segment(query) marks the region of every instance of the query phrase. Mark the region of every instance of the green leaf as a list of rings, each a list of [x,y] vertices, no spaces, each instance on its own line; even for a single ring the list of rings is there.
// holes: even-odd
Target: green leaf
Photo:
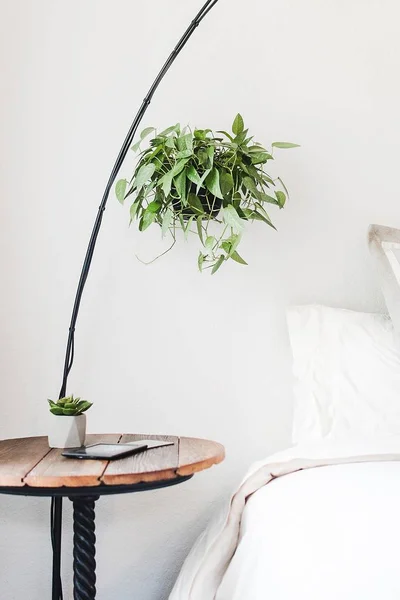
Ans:
[[[245,265],[249,264],[237,253],[239,252],[235,251],[230,255],[230,258],[237,262],[241,264]]]
[[[206,169],[200,178],[200,182],[196,185],[196,194],[198,194],[200,187],[204,187],[205,183],[204,185],[205,180],[208,176],[211,171],[211,169]]]
[[[144,164],[147,163],[152,162],[155,156],[160,153],[163,149],[163,145],[161,144],[153,148],[148,148],[140,154],[142,154],[140,161],[140,164]]]
[[[162,222],[162,237],[166,237],[165,236],[173,220],[174,215],[173,210],[169,207],[167,207],[164,214]]]
[[[229,254],[231,250],[231,242],[227,241],[222,241],[220,245],[220,249],[221,247],[229,256]]]
[[[143,186],[142,191],[145,199],[147,199],[155,187],[157,182],[151,180],[151,181]]]
[[[53,406],[50,408],[50,412],[55,415],[60,416],[64,414],[63,407]]]
[[[220,185],[221,191],[223,196],[227,196],[234,186],[234,183],[232,175],[227,171],[222,171],[220,174]]]
[[[131,222],[134,220],[139,206],[140,205],[140,201],[136,201],[131,205],[130,210],[130,216]]]
[[[193,220],[195,219],[195,215],[192,215],[188,220],[188,221],[185,228],[184,229],[184,237],[185,241],[187,241],[189,233],[191,232],[191,228],[190,230]]]
[[[177,158],[183,158],[191,156],[193,152],[193,138],[191,133],[181,136],[176,139],[176,145],[179,151],[177,154]]]
[[[179,135],[180,131],[180,125],[178,122],[176,125],[172,126],[169,127],[160,133],[158,137],[165,137],[169,135],[170,133],[175,132]]]
[[[201,129],[195,129],[193,134],[195,139],[202,140],[206,139],[206,131]]]
[[[253,209],[243,208],[243,212],[244,212],[248,220],[257,220],[265,222],[267,224],[275,229],[276,229],[273,225],[269,218],[268,219],[259,212],[257,210]]]
[[[179,160],[174,166],[171,171],[173,174],[173,176],[175,176],[179,174],[183,169],[188,161],[188,158],[184,158],[184,159]]]
[[[258,200],[272,204],[276,205],[279,204],[277,200],[273,197],[268,195],[263,192],[258,192],[257,197]]]
[[[258,153],[252,153],[251,156],[252,164],[255,165],[260,164],[264,164],[269,160],[273,159],[272,155],[266,152],[260,152]]]
[[[163,192],[166,197],[170,195],[172,184],[173,178],[181,172],[185,166],[189,158],[185,158],[178,161],[173,167],[173,168],[160,178],[158,183],[162,185]]]
[[[268,183],[269,184],[273,186],[275,186],[275,184],[274,182],[266,173],[262,172],[262,182],[264,186],[269,187]]]
[[[256,210],[257,213],[261,213],[265,218],[267,220],[270,222],[271,222],[271,220],[268,214],[260,203],[256,202],[255,204]]]
[[[233,122],[232,128],[232,132],[236,135],[240,134],[244,129],[244,122],[242,116],[238,113],[235,118]]]
[[[147,127],[141,132],[140,136],[141,140],[142,140],[155,130],[155,128],[153,127]]]
[[[205,180],[205,184],[207,188],[212,194],[218,198],[223,199],[222,193],[220,188],[219,179],[219,171],[214,167],[208,175]]]
[[[257,197],[258,193],[258,191],[254,180],[250,177],[247,176],[243,178],[243,183],[247,190],[249,190],[253,196]]]
[[[164,144],[165,142],[165,138],[163,137],[157,136],[150,140],[150,145],[152,148],[157,147]],[[146,153],[149,149],[146,151],[145,151]]]
[[[212,167],[214,162],[215,147],[212,145],[213,146],[209,146],[206,148],[206,152],[210,165],[208,166]]]
[[[174,178],[174,182],[178,195],[181,200],[186,200],[186,172],[184,168],[179,175]]]
[[[76,408],[69,408],[63,407],[63,415],[66,416],[76,416]]]
[[[208,236],[204,244],[206,249],[210,252],[211,252],[216,242],[216,240],[214,236]]]
[[[227,132],[223,130],[218,130],[217,133],[221,133],[227,137],[232,143],[233,141],[233,137]]]
[[[76,414],[81,414],[89,409],[92,405],[92,403],[84,400],[80,400],[76,405],[75,410],[77,411]]]
[[[211,271],[211,273],[212,275],[218,271],[218,270],[221,266],[225,259],[225,258],[222,254],[214,265]]]
[[[120,203],[123,204],[125,197],[126,188],[129,182],[125,179],[120,179],[116,184],[115,190],[116,196]]]
[[[150,202],[146,209],[146,211],[152,212],[153,213],[158,213],[161,207],[161,202],[155,200],[151,202]]]
[[[200,148],[197,153],[197,157],[200,165],[205,165],[209,163],[209,158],[207,152],[202,148]]]
[[[239,234],[233,234],[227,239],[227,243],[228,241],[230,245],[229,254],[230,256],[234,253],[239,244],[241,240],[241,235]]]
[[[139,224],[139,230],[143,232],[144,231],[155,221],[156,217],[156,213],[149,211],[146,209],[141,220]]]
[[[247,220],[253,220],[254,218],[254,210],[252,209],[246,208],[242,208],[243,212]]]
[[[165,146],[169,148],[174,149],[175,147],[175,138],[173,137],[168,137],[165,143]]]
[[[162,189],[165,196],[165,198],[169,196],[171,191],[173,178],[173,174],[172,170],[171,170],[162,177],[161,177],[159,181],[162,185]]]
[[[199,238],[202,244],[203,245],[204,245],[203,232],[202,221],[202,217],[200,214],[197,218],[197,229]]]
[[[190,206],[197,214],[199,213],[203,214],[204,213],[204,209],[202,204],[199,198],[194,194],[189,194],[188,198],[188,202]]]
[[[265,223],[275,230],[276,230],[276,228],[273,224],[270,219],[265,217],[264,215],[257,211],[252,211],[252,214],[250,218],[254,219],[252,220],[257,220],[261,221]]]
[[[276,191],[275,194],[277,198],[278,203],[280,208],[283,208],[285,204],[286,200],[286,196],[284,192],[280,191]]]
[[[241,146],[246,140],[246,136],[248,132],[248,130],[246,129],[237,135],[234,139],[234,143],[235,143],[239,146]]]
[[[75,408],[75,401],[71,402],[67,402],[64,404],[64,408],[70,409],[71,408]]]
[[[197,171],[193,165],[190,165],[186,170],[186,175],[189,180],[195,184],[199,186],[203,185],[202,184],[202,180],[199,175]]]
[[[138,149],[140,148],[141,140],[137,142],[131,147],[131,149],[132,151],[137,152]]]
[[[274,147],[282,149],[287,149],[291,148],[300,147],[300,145],[286,142],[274,142],[273,144],[272,142],[272,147]]]
[[[225,223],[233,229],[234,233],[238,233],[240,234],[243,230],[244,226],[244,222],[239,216],[235,208],[230,204],[222,209],[223,213],[223,219]]]
[[[259,144],[257,143],[255,143],[255,144],[247,149],[247,152],[251,154],[254,153],[263,153],[267,152],[266,149]]]
[[[198,258],[198,267],[200,272],[202,272],[203,263],[206,257],[200,252]]]
[[[155,164],[151,163],[140,167],[133,183],[133,187],[139,192],[146,182],[151,178],[154,173],[155,169]]]

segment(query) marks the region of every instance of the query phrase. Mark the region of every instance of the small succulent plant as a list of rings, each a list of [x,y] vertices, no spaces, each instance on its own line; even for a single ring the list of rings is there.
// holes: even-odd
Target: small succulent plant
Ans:
[[[59,399],[55,402],[50,399],[48,401],[50,408],[50,412],[55,415],[60,416],[78,416],[89,409],[92,405],[92,403],[85,400],[83,400],[79,397],[76,398],[75,399],[73,395]]]

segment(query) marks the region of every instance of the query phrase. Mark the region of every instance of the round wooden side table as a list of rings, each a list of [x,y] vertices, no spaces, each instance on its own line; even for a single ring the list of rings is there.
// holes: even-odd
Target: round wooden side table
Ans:
[[[74,600],[94,600],[96,595],[95,528],[95,503],[101,495],[140,492],[175,485],[188,480],[196,473],[221,462],[224,458],[224,448],[221,444],[207,440],[184,437],[128,434],[87,435],[86,443],[126,443],[147,439],[171,441],[173,445],[150,449],[142,453],[114,461],[69,459],[61,456],[62,450],[49,448],[46,437],[19,438],[0,441],[0,493],[30,496],[45,496],[53,498],[53,565],[52,600],[61,600],[61,578],[60,574],[61,556],[62,499],[67,496],[73,503],[73,566]]]

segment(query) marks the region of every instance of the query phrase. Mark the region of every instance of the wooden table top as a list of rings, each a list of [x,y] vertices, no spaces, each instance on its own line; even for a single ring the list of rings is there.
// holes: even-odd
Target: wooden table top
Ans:
[[[35,487],[46,488],[69,487],[91,487],[103,484],[107,486],[156,482],[176,479],[196,473],[221,462],[225,455],[224,448],[221,444],[208,440],[184,437],[129,434],[97,434],[87,436],[86,444],[101,443],[123,443],[137,441],[144,439],[159,439],[165,441],[174,441],[173,445],[156,448],[115,461],[70,459],[61,456],[63,449],[49,449],[47,437],[34,437],[11,439],[0,441],[0,487]]]

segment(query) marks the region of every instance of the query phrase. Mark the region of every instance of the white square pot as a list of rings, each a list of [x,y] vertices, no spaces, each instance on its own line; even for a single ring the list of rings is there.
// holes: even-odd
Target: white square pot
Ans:
[[[78,416],[58,416],[50,414],[50,431],[48,437],[48,443],[51,448],[70,448],[83,446],[85,444],[86,430],[86,415],[83,414]]]

